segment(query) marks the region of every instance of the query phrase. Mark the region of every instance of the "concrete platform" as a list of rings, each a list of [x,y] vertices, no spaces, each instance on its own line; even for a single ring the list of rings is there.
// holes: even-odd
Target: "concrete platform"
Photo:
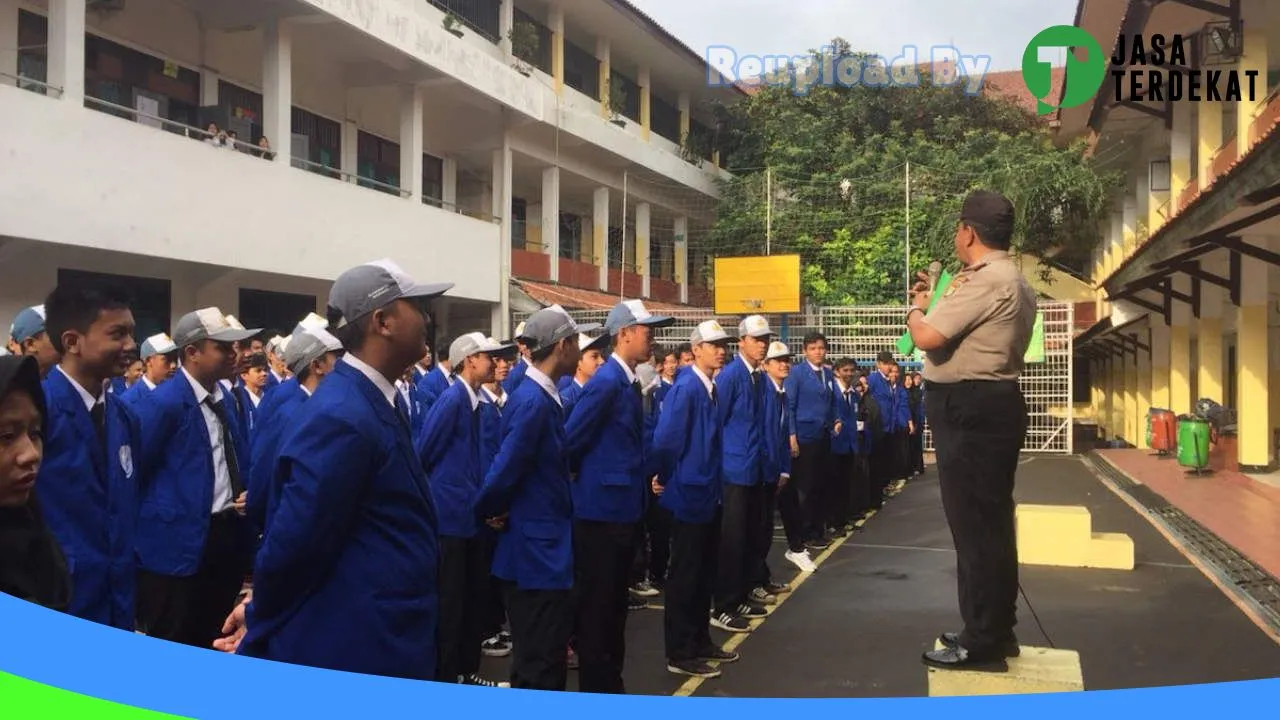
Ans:
[[[977,672],[944,670],[932,668],[928,670],[929,697],[996,695],[1078,692],[1084,690],[1079,654],[1073,651],[1021,646],[1019,657],[1007,660],[1008,672]],[[935,649],[943,648],[940,642],[935,644]]]
[[[955,559],[933,469],[923,477],[913,481],[859,532],[831,552],[817,571],[736,647],[742,660],[724,667],[722,678],[692,682],[665,672],[661,610],[636,611],[629,617],[626,680],[629,693],[743,697],[890,697],[930,695],[930,676],[919,655],[934,646],[939,632],[960,629],[955,590]],[[1109,491],[1077,457],[1027,457],[1019,471],[1017,498],[1022,503],[1085,506],[1093,519],[1093,527],[1129,535],[1135,546],[1135,570],[1123,571],[1022,566],[1020,580],[1030,602],[1020,597],[1018,636],[1022,646],[1077,653],[1083,688],[1092,690],[1218,682],[1273,677],[1280,667],[1280,647],[1256,626],[1152,526]],[[799,573],[782,558],[784,545],[776,541],[770,565],[777,577],[790,580]],[[486,675],[506,678],[506,661],[485,660]],[[712,628],[712,639],[723,643],[732,636]]]

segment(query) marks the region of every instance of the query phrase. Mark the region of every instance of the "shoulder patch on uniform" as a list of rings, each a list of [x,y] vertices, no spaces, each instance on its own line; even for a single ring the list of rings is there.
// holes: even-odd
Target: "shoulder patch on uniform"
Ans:
[[[119,449],[119,460],[121,468],[126,478],[132,478],[134,469],[131,448],[129,445],[122,445]]]
[[[959,275],[949,285],[942,297],[949,297],[955,294],[962,285],[969,281],[970,277],[969,275]]]

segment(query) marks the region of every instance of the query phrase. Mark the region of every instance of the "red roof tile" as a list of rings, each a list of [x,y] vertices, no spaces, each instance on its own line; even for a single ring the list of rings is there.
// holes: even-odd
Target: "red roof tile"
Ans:
[[[544,305],[558,304],[569,310],[607,310],[612,308],[619,302],[619,298],[614,295],[551,283],[536,282],[525,280],[514,280],[520,289],[536,301]],[[648,309],[664,311],[677,310],[688,310],[693,306],[665,303],[645,299],[645,305]]]

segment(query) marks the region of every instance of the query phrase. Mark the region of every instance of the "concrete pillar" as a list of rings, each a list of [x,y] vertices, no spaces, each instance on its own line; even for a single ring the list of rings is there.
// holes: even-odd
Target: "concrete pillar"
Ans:
[[[405,85],[400,88],[400,129],[399,138],[400,160],[400,187],[402,191],[408,191],[408,200],[420,204],[423,192],[423,163],[424,141],[423,123],[424,111],[424,91],[416,85]]]
[[[639,203],[636,207],[635,235],[634,239],[636,259],[635,272],[641,275],[642,281],[641,297],[649,297],[650,291],[651,265],[649,261],[650,257],[651,207],[649,203]]]
[[[650,71],[648,67],[641,67],[638,76],[638,83],[640,91],[640,110],[641,136],[644,141],[649,142],[651,135],[651,82]]]
[[[18,25],[19,9],[18,0],[0,0],[0,85],[15,85],[18,72]]]
[[[1201,191],[1208,187],[1212,178],[1211,173],[1214,156],[1223,144],[1223,103],[1203,101],[1196,104],[1197,116],[1197,178],[1198,186]]]
[[[564,85],[564,47],[565,37],[563,9],[553,3],[548,12],[548,27],[551,32],[551,60],[554,88],[557,95],[562,94]]]
[[[1113,263],[1112,272],[1119,266],[1123,259],[1131,252],[1137,241],[1138,227],[1139,218],[1137,196],[1131,196],[1125,198],[1121,215],[1123,225],[1117,238],[1116,249],[1113,253],[1112,261]]]
[[[1112,358],[1111,374],[1113,403],[1112,436],[1126,439],[1126,422],[1124,354],[1117,352]]]
[[[1162,316],[1153,314],[1149,316],[1151,327],[1151,402],[1153,407],[1164,409],[1171,409],[1170,380],[1170,327],[1164,323]]]
[[[1192,412],[1193,399],[1191,395],[1190,328],[1192,317],[1191,307],[1187,304],[1174,299],[1170,337],[1170,409],[1179,414]],[[1175,275],[1173,279],[1173,290],[1186,294],[1190,294],[1190,280],[1184,275]]]
[[[263,32],[263,111],[263,131],[269,138],[276,162],[290,164],[292,145],[292,85],[291,28],[285,21],[271,20],[266,23]]]
[[[503,134],[500,147],[493,152],[493,216],[500,219],[500,242],[499,255],[501,266],[499,277],[499,304],[502,326],[502,337],[508,337],[508,328],[510,313],[511,244],[512,222],[511,212],[512,200],[512,152],[504,112]]]
[[[599,62],[599,75],[598,79],[599,87],[600,110],[602,118],[609,119],[611,114],[609,106],[611,70],[611,45],[609,39],[605,38],[597,38],[596,56]],[[621,111],[615,107],[614,111]]]
[[[457,162],[454,158],[442,158],[442,202],[444,209],[455,212],[457,211]]]
[[[1153,169],[1148,162],[1144,175],[1139,181],[1139,192],[1146,192],[1145,210],[1141,216],[1145,222],[1147,232],[1144,237],[1137,238],[1139,243],[1143,242],[1158,230],[1165,221],[1165,216],[1168,212],[1167,204],[1171,195],[1168,190],[1160,191],[1151,189],[1158,186],[1151,182]]]
[[[1149,167],[1144,163],[1140,169],[1136,178],[1133,183],[1137,222],[1135,233],[1126,244],[1124,252],[1117,262],[1117,266],[1130,255],[1133,249],[1150,235],[1151,229],[1151,216],[1153,212],[1152,207],[1158,207],[1158,203],[1154,202],[1150,190],[1150,182]]]
[[[1098,421],[1101,437],[1105,441],[1110,440],[1114,435],[1113,417],[1112,415],[1113,403],[1111,367],[1111,358],[1109,354],[1099,361],[1100,403]]]
[[[1136,445],[1140,448],[1147,449],[1145,418],[1152,405],[1151,400],[1151,356],[1149,351],[1139,348],[1136,361],[1137,395],[1136,407],[1139,426]],[[1138,341],[1149,345],[1149,339],[1146,333],[1139,333]]]
[[[1268,265],[1258,260],[1244,257],[1242,263],[1241,303],[1237,311],[1237,389],[1239,463],[1243,469],[1269,469],[1273,459],[1269,390],[1269,306]],[[1273,243],[1266,236],[1246,236],[1242,240],[1254,245],[1270,249]]]
[[[1268,93],[1268,56],[1267,25],[1246,25],[1243,34],[1243,52],[1238,61],[1238,67],[1241,85],[1241,99],[1237,104],[1237,149],[1238,157],[1244,157],[1253,145],[1256,138],[1252,137],[1251,128],[1257,114],[1265,105]],[[1256,73],[1254,84],[1255,93],[1250,99],[1247,73],[1251,71]]]
[[[348,182],[355,182],[358,171],[358,148],[359,128],[357,122],[351,119],[344,119],[341,128],[341,145],[340,149],[341,161],[340,169],[344,175],[344,180]]]
[[[673,222],[673,235],[674,247],[673,256],[674,276],[680,287],[680,302],[687,304],[689,295],[689,274],[688,251],[688,222],[686,217],[676,217]]]
[[[1197,384],[1199,396],[1209,398],[1228,406],[1232,404],[1228,398],[1223,397],[1224,387],[1223,312],[1225,291],[1217,286],[1202,284],[1201,293],[1201,316],[1198,326],[1198,372]]]
[[[1122,373],[1124,386],[1125,439],[1132,445],[1139,448],[1143,439],[1139,437],[1138,380],[1136,361],[1133,353],[1126,351],[1121,357],[1123,368]]]
[[[609,189],[605,187],[598,187],[593,193],[593,214],[592,255],[599,271],[599,289],[607,292],[609,267],[608,246],[609,218]]]
[[[1173,120],[1170,135],[1170,188],[1169,217],[1173,217],[1180,208],[1179,204],[1182,194],[1195,175],[1195,171],[1191,165],[1193,137],[1192,104],[1184,100],[1173,104]]]
[[[679,130],[681,145],[685,142],[691,127],[691,104],[690,97],[688,92],[681,92],[678,96],[679,126]]]
[[[513,56],[510,36],[514,26],[514,0],[500,0],[499,9],[499,40],[498,44],[509,63]]]
[[[48,7],[47,84],[61,89],[61,98],[78,105],[82,103],[85,95],[85,60],[86,0],[50,0]]]
[[[542,242],[544,250],[549,256],[550,278],[553,282],[559,282],[560,229],[560,167],[549,167],[543,170],[542,179],[541,214]]]

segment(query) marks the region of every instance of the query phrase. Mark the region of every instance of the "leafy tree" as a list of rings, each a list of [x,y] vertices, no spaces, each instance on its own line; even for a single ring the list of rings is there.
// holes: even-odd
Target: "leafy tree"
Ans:
[[[906,282],[906,164],[910,162],[910,220],[912,265],[917,269],[932,259],[954,262],[952,240],[961,201],[968,191],[981,187],[1004,192],[1016,207],[1015,248],[1042,258],[1054,254],[1056,263],[1081,266],[1096,243],[1116,177],[1098,173],[1088,162],[1083,144],[1055,147],[1048,129],[1034,116],[1004,98],[966,95],[960,87],[934,86],[924,70],[916,87],[816,86],[802,94],[789,87],[768,86],[733,106],[718,109],[719,144],[734,178],[724,188],[717,221],[708,238],[709,252],[718,255],[763,254],[767,226],[772,223],[771,253],[801,253],[803,293],[816,304],[875,304],[903,302]],[[831,43],[837,57],[851,57],[864,64],[865,72],[886,72],[871,56],[852,52],[847,42],[838,38]],[[827,60],[815,50],[814,62]]]

